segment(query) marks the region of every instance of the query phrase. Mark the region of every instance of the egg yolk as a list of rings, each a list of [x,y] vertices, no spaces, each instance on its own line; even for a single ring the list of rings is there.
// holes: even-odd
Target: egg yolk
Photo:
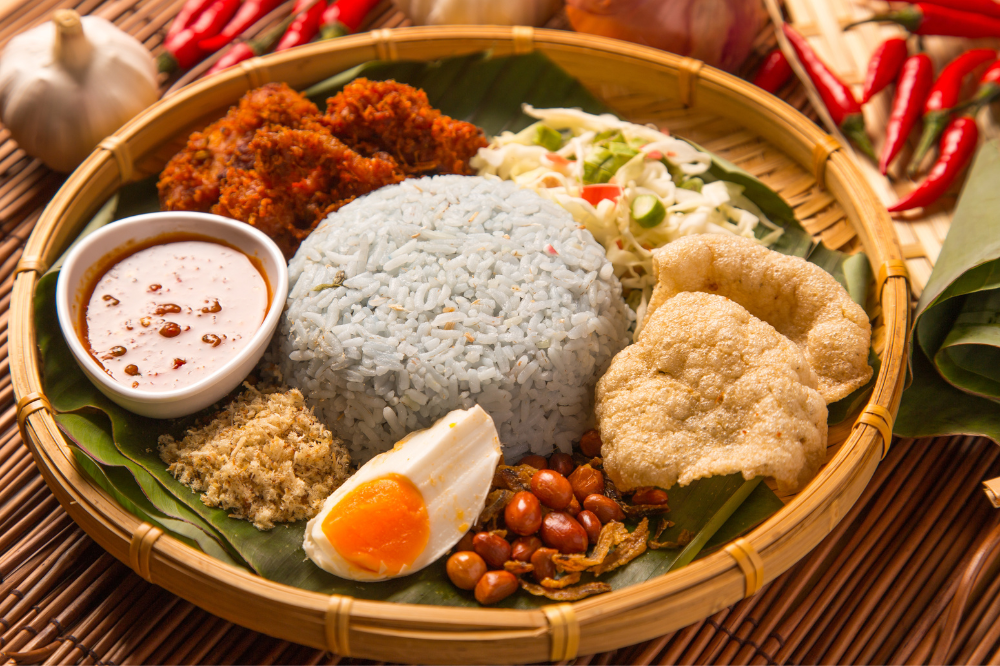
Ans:
[[[429,541],[430,527],[428,512],[420,490],[408,479],[396,473],[385,477],[362,483],[345,495],[332,509],[322,523],[322,530],[331,544],[341,556],[358,567],[376,573],[383,571],[391,575],[398,574],[405,565],[411,565],[423,551]]]

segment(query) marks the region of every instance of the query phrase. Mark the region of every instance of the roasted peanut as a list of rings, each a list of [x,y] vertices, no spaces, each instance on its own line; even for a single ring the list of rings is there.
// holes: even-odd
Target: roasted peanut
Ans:
[[[587,496],[584,500],[583,505],[585,510],[593,512],[600,521],[602,525],[612,521],[624,521],[625,515],[620,505],[612,499],[600,494],[595,493]]]
[[[580,448],[582,453],[589,458],[600,457],[601,453],[602,442],[599,431],[595,430],[589,430],[583,434],[580,443]]]
[[[599,537],[602,525],[597,515],[592,512],[587,510],[583,510],[575,517],[584,529],[587,535],[590,544],[596,544]]]
[[[455,552],[466,551],[474,551],[473,542],[474,532],[470,531],[465,533],[456,545],[455,548]]]
[[[477,601],[483,605],[490,605],[498,602],[514,593],[519,587],[517,579],[512,573],[504,570],[490,571],[481,577],[476,585],[474,594]]]
[[[542,543],[538,537],[534,536],[518,537],[512,544],[511,559],[519,561],[526,562],[530,561],[532,555],[538,548],[542,547]]]
[[[504,517],[507,528],[517,534],[526,536],[536,533],[541,525],[542,515],[541,506],[537,497],[532,492],[522,491],[515,494],[504,510]]]
[[[573,496],[569,505],[565,510],[568,513],[572,516],[575,517],[581,512],[582,508],[580,503],[575,496]]]
[[[545,506],[555,510],[563,510],[568,507],[574,496],[572,487],[569,481],[560,473],[550,469],[542,469],[535,473],[531,480],[531,490]]]
[[[554,578],[556,574],[556,568],[554,563],[552,557],[558,553],[556,549],[544,547],[536,550],[532,555],[530,561],[533,566],[533,572],[536,579],[540,582],[545,578]]]
[[[503,569],[503,563],[510,559],[511,549],[510,544],[503,538],[495,534],[488,532],[479,532],[473,539],[473,550],[482,557],[482,558],[490,569]]]
[[[632,496],[631,503],[639,505],[661,505],[668,503],[668,496],[665,490],[652,487],[639,488]]]
[[[461,589],[468,590],[474,589],[481,578],[487,571],[487,565],[481,556],[474,552],[468,551],[459,551],[450,556],[446,564],[446,571],[452,583]]]
[[[548,462],[548,468],[558,472],[564,476],[569,476],[577,466],[572,457],[568,454],[557,451],[550,456]]]
[[[546,459],[539,455],[532,454],[522,457],[518,463],[518,465],[528,465],[540,470],[546,469],[548,465]]]
[[[588,465],[582,465],[573,471],[568,478],[573,490],[574,495],[582,503],[588,495],[595,494],[603,494],[604,484],[604,474]]]
[[[556,549],[565,554],[585,552],[588,544],[588,534],[576,519],[566,513],[560,512],[552,512],[543,517],[540,533],[541,540],[546,546]]]

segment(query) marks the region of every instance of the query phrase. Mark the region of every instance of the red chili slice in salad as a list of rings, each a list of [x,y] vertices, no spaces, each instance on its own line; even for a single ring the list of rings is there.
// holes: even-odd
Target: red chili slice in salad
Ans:
[[[594,206],[598,205],[600,201],[607,199],[614,201],[623,194],[621,186],[612,184],[592,184],[584,187],[581,193],[581,197],[589,203]]]
[[[544,156],[555,166],[563,167],[570,164],[570,160],[556,153],[549,152]]]
[[[659,151],[655,150],[646,153],[646,158],[653,160],[659,160],[663,158],[663,153]]]

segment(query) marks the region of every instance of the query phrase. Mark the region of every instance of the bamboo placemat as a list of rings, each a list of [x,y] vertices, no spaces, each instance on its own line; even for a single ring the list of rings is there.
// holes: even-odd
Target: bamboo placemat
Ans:
[[[960,438],[895,442],[861,499],[813,553],[756,595],[679,632],[614,652],[582,657],[573,663],[705,663],[734,664],[832,663],[1000,663],[1000,551],[1000,519],[979,490],[980,481],[1000,475],[1000,450],[986,439]],[[0,663],[216,663],[351,663],[335,655],[273,639],[219,619],[146,582],[103,551],[68,518],[44,484],[17,432],[7,353],[7,320],[13,274],[23,243],[45,203],[63,180],[19,151],[0,128],[0,594]],[[55,8],[68,7],[105,16],[156,50],[166,25],[184,0],[42,0],[15,6],[0,5],[0,46],[22,29],[46,19]],[[406,18],[385,2],[374,11],[366,28],[406,26]],[[781,93],[788,102],[815,118],[802,87],[793,84]],[[756,43],[757,58],[774,45],[774,31],[764,28]],[[260,30],[279,21],[287,4],[256,26]],[[565,27],[565,19],[558,16],[548,27]]]

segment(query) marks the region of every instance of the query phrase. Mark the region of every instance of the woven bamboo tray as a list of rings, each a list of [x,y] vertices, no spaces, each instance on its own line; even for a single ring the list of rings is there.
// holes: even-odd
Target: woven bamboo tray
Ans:
[[[240,68],[190,85],[147,110],[114,135],[71,176],[49,204],[28,241],[16,272],[11,305],[11,374],[18,399],[17,420],[43,474],[65,509],[100,545],[143,577],[212,612],[257,631],[341,654],[400,661],[466,662],[471,661],[520,662],[563,659],[612,649],[675,630],[751,595],[807,554],[841,520],[860,495],[889,446],[892,417],[898,405],[904,377],[908,290],[897,239],[880,203],[838,143],[778,99],[699,62],[616,41],[543,30],[463,27],[381,30],[249,61]],[[40,384],[32,326],[32,293],[38,277],[120,184],[159,170],[189,131],[220,115],[248,89],[275,79],[299,88],[369,59],[430,59],[489,49],[500,55],[540,49],[627,117],[640,122],[658,121],[747,168],[784,195],[806,227],[836,249],[865,250],[879,279],[875,297],[882,299],[875,341],[883,363],[872,397],[854,428],[835,433],[830,461],[811,484],[776,515],[738,542],[681,570],[629,588],[579,602],[526,611],[411,606],[327,596],[283,586],[224,565],[139,522],[81,476],[64,447]]]

